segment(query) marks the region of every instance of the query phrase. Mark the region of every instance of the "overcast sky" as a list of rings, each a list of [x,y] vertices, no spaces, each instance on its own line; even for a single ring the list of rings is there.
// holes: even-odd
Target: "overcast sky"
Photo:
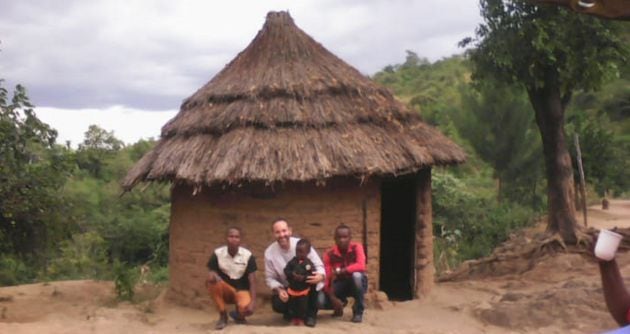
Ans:
[[[128,143],[132,143],[143,137],[158,137],[161,126],[176,113],[182,100],[191,95],[248,45],[262,26],[267,12],[273,10],[288,10],[298,26],[338,56],[367,75],[371,75],[387,65],[404,62],[405,50],[411,50],[433,61],[461,52],[456,43],[466,36],[471,36],[480,21],[478,0],[301,0],[286,1],[254,0],[249,1],[145,0],[62,1],[50,0],[0,0],[0,78],[5,79],[4,86],[11,89],[17,82],[25,85],[39,117],[60,131],[60,143],[70,139],[75,145],[80,142],[89,124],[96,124],[115,133],[117,137]]]

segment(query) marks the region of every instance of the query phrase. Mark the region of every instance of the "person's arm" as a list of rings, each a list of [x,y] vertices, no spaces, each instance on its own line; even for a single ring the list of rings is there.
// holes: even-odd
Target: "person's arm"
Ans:
[[[335,294],[333,289],[329,287],[328,287],[324,289],[324,292],[327,296],[330,301],[331,305],[333,309],[337,315],[341,314],[343,311],[343,303]]]
[[[623,326],[628,324],[628,312],[630,309],[630,295],[624,284],[622,277],[615,259],[608,261],[599,261],[599,265],[601,276],[604,295],[607,307],[612,316],[619,325]]]
[[[215,283],[221,281],[221,278],[218,273],[219,270],[218,261],[217,257],[215,253],[213,253],[210,258],[207,264],[207,266],[209,271],[206,284],[207,283]]]
[[[331,305],[334,310],[336,315],[342,314],[343,310],[343,304],[341,300],[336,296],[332,287],[332,281],[334,280],[335,274],[331,265],[329,251],[324,253],[324,264],[326,276],[324,290],[324,292],[330,301]]]
[[[325,252],[323,261],[324,265],[326,278],[324,287],[325,291],[329,290],[331,286],[332,276],[333,270],[331,265],[330,260],[329,252]]]
[[[356,257],[356,262],[349,265],[345,268],[346,272],[350,274],[354,273],[355,272],[364,272],[366,269],[366,259],[363,247],[360,243],[356,243],[354,249],[355,247]]]
[[[308,256],[311,261],[315,267],[315,273],[307,278],[306,282],[309,284],[317,284],[324,281],[326,276],[326,272],[322,261],[317,253],[312,246]]]
[[[279,279],[279,273],[276,268],[272,260],[273,254],[266,252],[265,255],[265,276],[266,284],[273,292],[278,294],[279,297],[282,302],[287,302],[289,298],[286,290],[284,286]]]
[[[253,314],[256,307],[257,293],[257,285],[255,272],[252,272],[248,274],[249,285],[249,289],[251,300],[248,306],[247,307],[247,311],[248,315],[249,315]]]
[[[247,307],[246,315],[250,315],[253,314],[256,306],[257,294],[257,287],[256,276],[257,266],[255,258],[252,254],[248,261],[246,270],[247,280],[248,278],[250,296],[251,300]]]
[[[274,265],[272,258],[273,254],[268,253],[270,252],[265,252],[265,282],[268,287],[273,290],[284,289],[284,285],[279,281],[279,275]]]

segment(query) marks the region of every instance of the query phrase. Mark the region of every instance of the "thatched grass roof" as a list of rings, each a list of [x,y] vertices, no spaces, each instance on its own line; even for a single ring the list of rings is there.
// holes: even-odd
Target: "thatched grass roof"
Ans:
[[[362,176],[411,173],[427,166],[458,163],[466,160],[464,151],[435,129],[421,122],[420,116],[396,100],[390,91],[376,84],[327,50],[297,27],[287,12],[270,12],[264,25],[250,45],[209,82],[183,102],[179,113],[162,128],[161,138],[154,149],[146,154],[129,172],[122,185],[127,191],[140,181],[166,180],[199,186],[220,183],[237,184],[247,182],[309,181],[347,175]]]

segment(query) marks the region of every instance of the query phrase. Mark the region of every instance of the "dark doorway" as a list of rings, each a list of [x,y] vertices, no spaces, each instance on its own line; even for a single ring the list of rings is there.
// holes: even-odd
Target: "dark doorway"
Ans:
[[[415,263],[416,184],[415,175],[385,179],[381,186],[381,231],[380,270],[380,290],[384,291],[391,300],[408,300],[413,299],[415,286]]]

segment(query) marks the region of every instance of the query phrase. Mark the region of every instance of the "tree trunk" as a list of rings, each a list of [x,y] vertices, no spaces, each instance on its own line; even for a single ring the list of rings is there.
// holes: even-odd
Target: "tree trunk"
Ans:
[[[545,80],[545,87],[528,89],[529,97],[535,111],[536,120],[542,139],[547,182],[548,208],[548,221],[547,230],[559,234],[566,243],[573,244],[577,241],[575,230],[577,225],[575,217],[574,190],[573,174],[571,160],[566,143],[564,129],[564,111],[569,98],[561,95],[556,73],[551,70],[547,73]]]

